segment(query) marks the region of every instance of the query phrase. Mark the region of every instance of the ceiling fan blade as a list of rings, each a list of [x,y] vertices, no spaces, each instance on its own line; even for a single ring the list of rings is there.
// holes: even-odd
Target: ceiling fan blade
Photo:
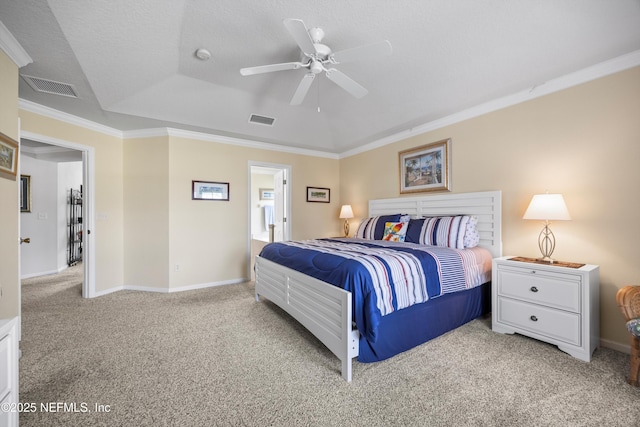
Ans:
[[[304,99],[312,84],[316,75],[311,72],[306,74],[301,81],[294,95],[291,100],[290,105],[300,105]]]
[[[378,57],[384,55],[390,55],[392,52],[392,47],[390,42],[386,40],[379,42],[343,50],[333,53],[330,57],[331,63],[341,63],[361,60]]]
[[[285,26],[292,36],[302,51],[306,56],[310,56],[311,54],[316,53],[316,49],[310,36],[308,30],[305,25],[303,21],[298,19],[286,19],[283,21]]]
[[[283,63],[252,67],[242,68],[240,71],[241,75],[246,76],[257,74],[279,71],[287,70],[291,70],[298,69],[305,66],[305,64],[298,62],[290,62],[288,63]]]
[[[368,92],[368,90],[362,86],[340,71],[334,68],[326,69],[326,74],[327,78],[348,92],[353,96],[357,98],[361,98],[365,96]]]

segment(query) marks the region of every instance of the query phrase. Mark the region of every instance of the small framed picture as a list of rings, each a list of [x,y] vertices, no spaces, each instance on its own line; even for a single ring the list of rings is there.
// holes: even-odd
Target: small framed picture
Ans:
[[[274,200],[274,189],[259,188],[260,198],[260,200]]]
[[[31,212],[31,202],[30,179],[30,175],[20,175],[20,206],[21,212],[27,212],[25,213]]]
[[[16,181],[17,174],[18,154],[18,143],[3,133],[0,133],[0,176]]]
[[[311,187],[307,187],[307,202],[313,202],[330,203],[330,189],[328,188]]]
[[[229,183],[219,182],[200,181],[192,180],[192,200],[204,200],[225,201],[229,201]]]
[[[450,156],[451,139],[446,139],[430,144],[399,152],[400,174],[400,194],[417,192],[440,191],[451,191],[451,154]]]

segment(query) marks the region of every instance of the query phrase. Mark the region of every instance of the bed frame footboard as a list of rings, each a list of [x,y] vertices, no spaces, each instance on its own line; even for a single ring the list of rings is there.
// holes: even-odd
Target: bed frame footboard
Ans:
[[[352,380],[352,359],[359,355],[359,332],[354,327],[352,321],[352,296],[350,292],[257,256],[255,267],[255,288],[256,302],[262,295],[291,315],[315,336],[334,354],[342,361],[342,376],[347,382]]]

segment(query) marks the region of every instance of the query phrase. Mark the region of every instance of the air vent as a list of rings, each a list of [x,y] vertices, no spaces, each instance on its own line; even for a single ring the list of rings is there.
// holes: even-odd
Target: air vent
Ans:
[[[249,119],[249,122],[252,123],[264,125],[268,126],[272,126],[275,120],[275,118],[268,117],[255,114],[252,114]]]
[[[78,98],[78,96],[73,86],[69,84],[39,78],[30,76],[22,75],[23,78],[35,91],[64,96]]]

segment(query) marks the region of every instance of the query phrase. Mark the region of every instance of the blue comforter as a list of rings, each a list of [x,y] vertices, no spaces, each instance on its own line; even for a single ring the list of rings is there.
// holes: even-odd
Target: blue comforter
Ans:
[[[259,256],[352,292],[354,320],[359,331],[368,340],[375,344],[381,317],[392,312],[435,298],[448,291],[441,286],[441,265],[457,264],[459,257],[449,251],[436,251],[446,255],[435,254],[422,245],[354,239],[320,239],[314,240],[271,243],[264,247]],[[464,273],[461,265],[452,271],[454,285],[450,287],[451,291],[460,289],[460,281],[464,282]]]

